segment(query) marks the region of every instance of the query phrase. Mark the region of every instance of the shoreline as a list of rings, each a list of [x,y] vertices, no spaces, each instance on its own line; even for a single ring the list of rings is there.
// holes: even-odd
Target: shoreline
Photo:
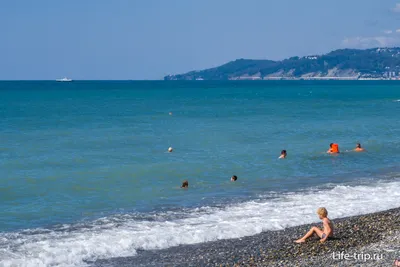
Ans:
[[[188,245],[182,245],[159,250],[138,251],[137,256],[106,259],[92,262],[92,266],[353,266],[358,263],[364,266],[392,266],[395,259],[400,257],[400,208],[396,208],[379,212],[356,216],[333,219],[335,230],[335,237],[322,245],[316,237],[309,239],[306,243],[298,244],[293,242],[307,232],[311,226],[321,227],[322,223],[307,224],[276,231],[266,231],[256,235],[234,239],[219,240],[210,242]],[[345,253],[349,254],[348,259],[344,258]],[[355,252],[358,258],[352,258]],[[373,258],[375,254],[376,259],[366,259],[369,257]]]

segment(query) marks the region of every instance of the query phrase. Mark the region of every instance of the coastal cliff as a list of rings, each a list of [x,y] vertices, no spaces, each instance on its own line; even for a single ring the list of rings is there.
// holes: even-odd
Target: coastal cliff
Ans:
[[[218,67],[197,71],[192,71],[184,74],[170,75],[164,77],[164,80],[265,80],[288,79],[348,79],[352,80],[357,79],[398,79],[400,75],[400,47],[393,48],[378,48],[362,50],[354,49],[346,49],[336,50],[323,55],[316,55],[301,57],[293,57],[279,61],[246,59],[239,59],[227,63]]]

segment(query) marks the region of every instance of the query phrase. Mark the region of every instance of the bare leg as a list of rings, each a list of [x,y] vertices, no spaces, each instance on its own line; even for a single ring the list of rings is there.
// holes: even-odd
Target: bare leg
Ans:
[[[306,241],[306,239],[310,237],[315,233],[321,238],[323,233],[320,229],[316,227],[312,227],[306,235],[299,239],[294,242],[298,243],[302,243]]]

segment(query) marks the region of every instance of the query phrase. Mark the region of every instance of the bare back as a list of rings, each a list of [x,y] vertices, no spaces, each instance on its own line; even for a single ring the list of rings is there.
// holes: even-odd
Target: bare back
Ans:
[[[326,235],[330,237],[333,236],[334,229],[333,227],[333,223],[329,220],[330,219],[326,217],[326,218],[323,219],[323,231]]]

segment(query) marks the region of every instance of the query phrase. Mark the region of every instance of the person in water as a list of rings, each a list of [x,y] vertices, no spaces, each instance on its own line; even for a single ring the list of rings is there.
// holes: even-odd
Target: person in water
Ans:
[[[237,181],[237,176],[235,175],[234,174],[231,178],[232,183],[233,182]]]
[[[361,147],[361,144],[359,143],[357,143],[356,148],[355,147],[354,151],[359,152],[365,151],[365,149]]]
[[[338,144],[334,143],[331,143],[330,145],[330,149],[326,152],[330,154],[335,154],[340,153]]]
[[[188,187],[188,180],[184,180],[182,184],[181,188],[187,189]]]
[[[299,239],[294,242],[298,243],[302,243],[305,242],[308,238],[312,236],[316,233],[320,239],[321,244],[322,243],[333,236],[333,225],[329,218],[327,217],[328,213],[326,209],[322,207],[318,208],[317,213],[320,219],[322,220],[323,224],[323,230],[322,230],[317,227],[312,227],[306,235]]]
[[[286,150],[282,150],[281,152],[281,156],[280,154],[279,159],[285,159],[287,155],[287,154]]]

